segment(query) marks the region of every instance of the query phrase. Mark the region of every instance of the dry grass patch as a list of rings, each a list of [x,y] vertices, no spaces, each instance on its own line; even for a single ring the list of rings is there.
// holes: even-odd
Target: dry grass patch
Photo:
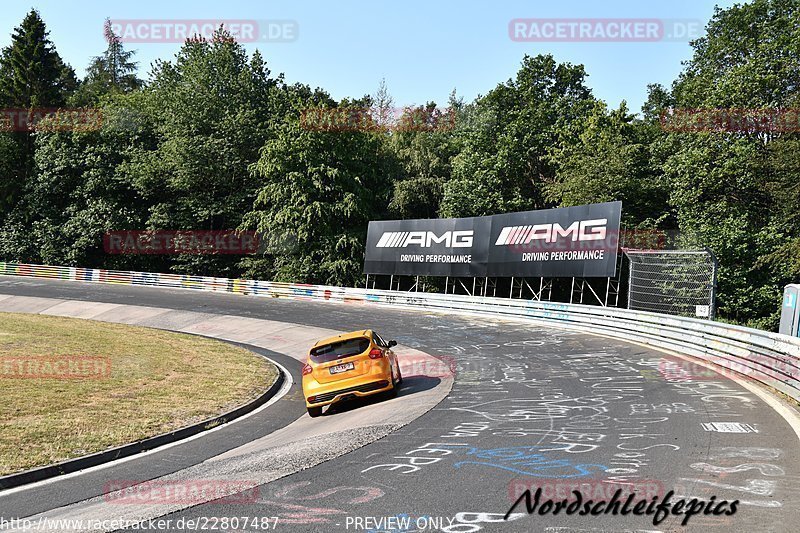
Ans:
[[[7,474],[84,455],[177,429],[232,409],[262,394],[277,378],[277,369],[268,361],[243,349],[215,340],[145,328],[68,318],[0,312],[0,475]]]

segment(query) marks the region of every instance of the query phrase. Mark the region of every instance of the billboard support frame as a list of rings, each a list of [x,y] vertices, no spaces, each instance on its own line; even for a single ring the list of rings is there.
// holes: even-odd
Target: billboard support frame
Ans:
[[[462,281],[459,277],[458,279],[459,284],[460,283],[462,287],[468,295],[472,296],[474,292],[474,285],[473,288],[473,292],[470,292],[468,288],[464,285],[463,280]],[[475,279],[474,277],[473,280]]]
[[[619,298],[621,282],[621,279],[609,278],[608,279],[606,291],[605,303],[604,307],[608,307],[609,303],[610,297],[614,297],[613,307],[617,307],[619,303]]]
[[[509,298],[514,298],[514,292],[519,289],[518,298],[522,300],[525,287],[531,292],[532,298],[530,299],[537,301],[551,301],[552,297],[553,278],[539,277],[539,287],[538,291],[533,288],[529,282],[528,278],[511,276],[511,284]],[[547,293],[547,297],[545,299],[545,293]]]
[[[576,294],[578,295],[578,304],[584,304],[584,296],[587,288],[597,301],[600,306],[604,307],[608,307],[608,302],[611,291],[611,277],[607,278],[605,299],[601,298],[586,278],[578,277],[573,277],[570,296],[570,304],[573,304]]]
[[[545,289],[548,293],[547,301],[550,301],[552,298],[552,294],[553,278],[548,278],[540,277],[540,286],[539,291],[536,295],[536,299],[541,302]]]
[[[492,289],[492,297],[496,297],[497,283],[497,278],[485,277],[483,289],[484,293],[483,295],[487,298],[490,285]]]
[[[473,289],[471,292],[469,289],[464,283],[460,277],[453,277],[452,283],[450,283],[450,276],[446,276],[445,283],[445,294],[448,294],[448,291],[453,294],[456,294],[457,285],[460,284],[465,293],[470,296],[474,295],[474,289],[475,283],[473,283]],[[473,277],[473,282],[475,279]]]
[[[614,300],[613,307],[619,307],[619,296],[621,291],[622,283],[624,260],[624,254],[621,249],[617,248],[616,255],[617,264],[615,277],[609,277],[607,281],[605,303],[604,307],[608,307],[610,298],[613,296]]]

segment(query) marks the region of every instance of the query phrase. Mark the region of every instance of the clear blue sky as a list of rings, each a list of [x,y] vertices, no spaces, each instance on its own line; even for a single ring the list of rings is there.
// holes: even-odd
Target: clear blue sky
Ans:
[[[699,19],[704,26],[713,13],[715,4],[728,8],[733,0],[615,0],[600,2],[589,0],[466,1],[406,0],[391,3],[374,0],[214,1],[137,0],[129,2],[41,0],[5,3],[0,17],[0,45],[7,46],[11,33],[31,7],[39,9],[59,53],[82,75],[91,57],[100,54],[106,46],[102,34],[103,19],[289,19],[297,22],[300,36],[292,43],[247,43],[248,50],[260,49],[274,73],[283,72],[288,82],[300,82],[328,90],[335,99],[373,94],[384,77],[397,106],[423,103],[432,100],[444,105],[453,87],[468,101],[514,75],[524,54],[552,53],[557,60],[584,64],[589,75],[588,82],[595,95],[615,107],[624,99],[637,112],[645,99],[647,83],[670,84],[681,70],[681,62],[692,56],[688,42],[568,42],[513,42],[507,34],[511,18],[626,18]],[[172,59],[180,44],[143,43],[125,45],[137,52],[141,77],[148,76],[151,62],[157,58]]]

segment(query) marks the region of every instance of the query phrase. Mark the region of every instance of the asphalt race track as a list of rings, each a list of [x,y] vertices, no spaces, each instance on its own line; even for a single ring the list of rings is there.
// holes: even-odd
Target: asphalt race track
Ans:
[[[555,533],[585,531],[661,531],[790,532],[800,530],[800,451],[795,412],[762,392],[662,352],[601,337],[500,320],[432,314],[374,306],[321,303],[175,290],[0,277],[0,294],[128,304],[282,321],[341,331],[371,327],[402,344],[454,363],[455,382],[449,396],[426,414],[377,441],[323,463],[258,487],[245,498],[214,501],[168,514],[171,530],[192,521],[197,529],[224,531],[335,531],[404,532],[545,531]],[[508,521],[502,520],[521,489],[540,487],[555,500],[574,489],[607,501],[620,486],[635,487],[636,501],[675,490],[673,499],[740,500],[735,515],[698,513],[681,526],[684,515],[671,515],[655,526],[652,516],[526,514],[522,503]],[[126,463],[127,477],[147,479],[183,468],[261,437],[303,415],[302,402],[295,396],[282,400],[263,412],[264,427],[258,432],[232,432],[223,443],[196,439],[197,453],[165,470],[145,457]],[[57,481],[41,489],[0,496],[0,515],[22,517],[103,494],[93,475],[71,477],[68,491]],[[358,413],[359,406],[326,417]],[[144,523],[139,531],[152,531],[158,525]],[[204,475],[214,478],[213,462]],[[395,400],[400,415],[404,397]],[[241,471],[242,480],[253,472]]]

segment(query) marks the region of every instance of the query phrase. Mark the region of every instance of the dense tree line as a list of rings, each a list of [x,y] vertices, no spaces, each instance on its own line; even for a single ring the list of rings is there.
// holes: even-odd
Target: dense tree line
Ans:
[[[680,246],[708,246],[719,257],[719,317],[760,327],[775,328],[782,284],[800,277],[800,123],[784,129],[746,128],[699,131],[665,126],[664,118],[681,109],[797,109],[800,105],[800,6],[794,0],[758,0],[715,12],[704,37],[692,43],[694,54],[670,88],[652,84],[640,117],[622,104],[615,110],[592,95],[583,66],[559,62],[550,55],[525,56],[516,75],[469,103],[453,93],[445,110],[432,103],[406,110],[401,122],[415,127],[387,127],[381,116],[393,104],[385,85],[373,96],[336,101],[323,90],[284,82],[257,51],[250,56],[221,29],[210,40],[188,39],[173,60],[156,62],[146,80],[137,79],[134,58],[106,24],[107,50],[92,60],[82,81],[60,57],[38,12],[30,11],[0,54],[0,108],[90,108],[102,111],[101,126],[61,128],[53,117],[42,119],[32,131],[0,130],[0,260],[350,285],[360,283],[367,222],[374,219],[473,216],[622,199],[626,228],[678,230]],[[108,231],[127,229],[235,229],[264,231],[268,244],[258,255],[110,255],[103,252],[102,235]],[[372,110],[370,128],[308,128],[303,122],[309,110]]]

